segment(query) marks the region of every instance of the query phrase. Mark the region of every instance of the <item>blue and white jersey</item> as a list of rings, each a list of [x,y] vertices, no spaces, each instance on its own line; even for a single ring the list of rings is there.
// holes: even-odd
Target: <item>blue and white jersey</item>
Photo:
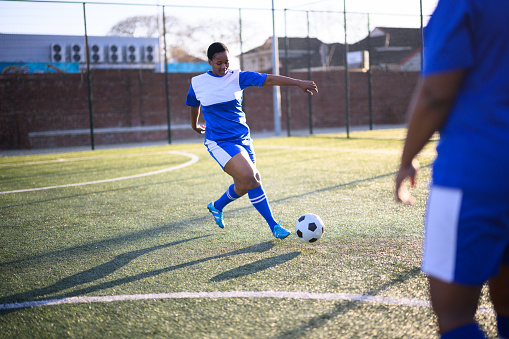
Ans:
[[[507,197],[509,189],[509,35],[508,31],[509,1],[485,0],[440,0],[438,5],[424,32],[424,65],[423,76],[458,70],[465,70],[465,76],[445,126],[440,131],[441,137],[437,148],[438,156],[434,164],[433,175],[433,184],[459,188],[467,191],[485,193],[500,193]]]
[[[215,75],[210,71],[192,78],[190,88],[187,95],[186,105],[193,107],[198,107],[201,105],[203,116],[206,122],[205,139],[215,141],[222,141],[226,140],[234,142],[250,138],[250,131],[246,121],[245,113],[242,110],[243,89],[252,86],[262,87],[267,75],[254,72],[242,72],[238,70],[233,71],[229,71],[223,76],[219,76]]]

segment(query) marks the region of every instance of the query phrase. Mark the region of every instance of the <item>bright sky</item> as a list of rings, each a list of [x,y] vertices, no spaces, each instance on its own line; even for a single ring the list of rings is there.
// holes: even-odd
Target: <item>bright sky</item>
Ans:
[[[238,36],[239,13],[241,12],[243,49],[245,51],[260,45],[272,35],[272,5],[274,1],[276,28],[276,36],[307,36],[309,19],[309,35],[327,43],[344,41],[343,7],[346,3],[346,12],[351,13],[347,18],[348,42],[352,43],[367,36],[369,13],[369,26],[371,30],[377,26],[400,27],[420,27],[420,9],[422,1],[423,20],[425,25],[439,0],[258,0],[146,0],[94,0],[86,4],[87,28],[88,35],[106,36],[111,27],[123,19],[138,15],[161,15],[161,5],[165,5],[165,15],[177,18],[191,27],[204,23],[214,26],[207,33],[192,41],[179,40],[194,55],[201,55],[211,41],[218,39],[228,44],[233,55],[241,50],[234,42]],[[12,1],[0,1],[0,33],[71,35],[84,35],[83,1],[63,1],[55,0],[46,2]],[[285,26],[285,8],[287,15],[287,25]],[[227,36],[233,36],[230,41],[225,41]],[[100,5],[101,1],[110,5]],[[145,4],[139,6],[133,4]]]

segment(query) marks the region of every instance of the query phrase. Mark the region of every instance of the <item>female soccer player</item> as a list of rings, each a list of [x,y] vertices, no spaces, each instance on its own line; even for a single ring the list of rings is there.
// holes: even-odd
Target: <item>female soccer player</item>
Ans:
[[[215,42],[209,46],[207,53],[208,61],[213,70],[192,78],[191,85],[187,96],[186,103],[190,107],[191,117],[191,127],[198,133],[206,135],[204,143],[212,157],[217,161],[223,170],[233,178],[233,183],[219,199],[208,204],[209,211],[213,214],[215,221],[220,228],[224,228],[223,215],[223,210],[226,205],[247,193],[252,204],[267,222],[274,237],[281,239],[285,238],[291,233],[282,227],[280,222],[275,221],[267,198],[261,182],[261,176],[255,165],[255,156],[249,128],[246,122],[245,114],[242,110],[242,93],[245,88],[252,86],[264,87],[269,86],[296,86],[309,94],[318,93],[317,85],[312,81],[299,80],[283,76],[263,74],[254,72],[243,72],[239,70],[229,71],[229,51],[223,43]],[[198,125],[198,119],[200,112],[200,105],[207,127]]]
[[[500,338],[509,338],[509,103],[509,32],[506,27],[509,14],[509,2],[493,0],[440,0],[436,9],[425,31],[424,69],[409,110],[411,114],[407,136],[395,185],[396,199],[411,204],[414,199],[402,183],[407,178],[414,180],[418,167],[415,157],[435,131],[440,130],[440,141],[437,147],[438,155],[433,166],[433,179],[427,208],[425,240],[422,269],[428,276],[432,306],[437,316],[439,330],[443,338],[486,338],[474,319],[483,284],[488,281],[491,297],[497,317],[497,324]]]

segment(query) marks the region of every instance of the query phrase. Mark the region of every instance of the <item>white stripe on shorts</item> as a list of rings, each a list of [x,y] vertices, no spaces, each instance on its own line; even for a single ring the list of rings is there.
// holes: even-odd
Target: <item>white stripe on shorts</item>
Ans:
[[[462,192],[460,189],[437,186],[432,186],[430,190],[426,220],[426,229],[422,267],[422,271],[429,275],[440,279],[447,282],[452,282],[454,278],[456,261],[457,237],[459,215],[462,201]]]
[[[211,140],[206,140],[205,144],[210,152],[212,153],[214,157],[220,164],[223,169],[225,165],[231,159],[231,157],[228,153],[218,146],[216,142]]]

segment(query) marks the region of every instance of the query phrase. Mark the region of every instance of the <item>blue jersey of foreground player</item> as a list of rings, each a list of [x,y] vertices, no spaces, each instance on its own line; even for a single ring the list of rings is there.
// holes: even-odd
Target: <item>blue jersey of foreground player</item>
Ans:
[[[246,121],[245,114],[242,110],[243,89],[252,86],[262,87],[267,75],[254,72],[242,72],[238,70],[229,71],[223,76],[219,76],[215,75],[210,71],[192,78],[190,87],[185,104],[192,107],[198,107],[201,105],[203,116],[206,122],[205,136],[205,140],[240,142],[243,140],[250,139],[250,131]]]
[[[424,32],[424,76],[462,69],[466,71],[464,79],[449,117],[440,134],[440,141],[437,148],[438,156],[434,164],[433,177],[434,184],[443,186],[460,188],[466,191],[492,194],[500,193],[506,196],[509,189],[509,34],[505,33],[509,16],[509,1],[468,0],[441,0]]]

